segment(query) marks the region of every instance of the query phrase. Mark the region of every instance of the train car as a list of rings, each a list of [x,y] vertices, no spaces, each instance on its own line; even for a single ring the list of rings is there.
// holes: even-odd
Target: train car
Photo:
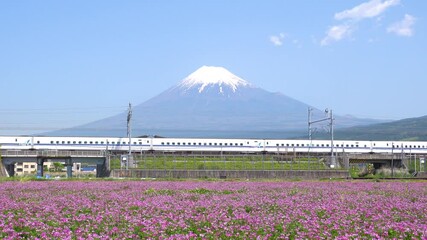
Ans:
[[[264,152],[287,153],[327,153],[333,151],[337,153],[396,153],[400,152],[406,154],[427,154],[427,142],[411,141],[367,141],[345,140],[325,140],[301,140],[279,139],[226,139],[204,138],[154,138],[150,137],[142,138],[131,138],[130,143],[128,138],[114,137],[55,137],[33,136],[0,136],[0,149],[27,150],[39,150],[43,149],[56,150],[85,150],[128,151],[130,146],[132,151],[137,152],[142,151],[189,152],[203,151],[204,152],[220,152],[253,153]]]

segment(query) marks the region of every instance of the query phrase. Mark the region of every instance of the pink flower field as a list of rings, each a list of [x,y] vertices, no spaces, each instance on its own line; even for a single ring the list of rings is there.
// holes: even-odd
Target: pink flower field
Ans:
[[[5,239],[251,239],[427,239],[427,182],[227,182],[198,182],[122,181],[36,181],[32,182],[0,182],[0,238]]]

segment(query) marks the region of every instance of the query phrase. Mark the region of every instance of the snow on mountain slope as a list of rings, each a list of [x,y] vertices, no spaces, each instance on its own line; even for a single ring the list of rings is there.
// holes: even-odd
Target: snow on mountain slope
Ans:
[[[203,66],[194,72],[184,79],[182,81],[178,86],[186,90],[196,87],[198,88],[198,92],[201,93],[205,90],[207,86],[212,85],[219,85],[219,91],[220,93],[224,92],[223,87],[227,87],[231,88],[234,93],[240,86],[251,86],[248,82],[237,76],[233,74],[226,69],[222,67],[207,66]]]

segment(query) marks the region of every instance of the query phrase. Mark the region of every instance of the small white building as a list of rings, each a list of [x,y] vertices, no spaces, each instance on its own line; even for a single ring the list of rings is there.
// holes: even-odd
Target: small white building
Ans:
[[[24,162],[22,163],[15,163],[15,169],[14,167],[15,176],[21,176],[25,175],[36,174],[37,172],[37,163],[33,162]],[[51,172],[54,168],[54,162],[45,161],[43,165],[44,165],[45,170],[47,168]],[[73,166],[72,171],[75,172],[80,172],[81,170],[81,163],[73,163]],[[65,167],[62,171],[66,171]]]

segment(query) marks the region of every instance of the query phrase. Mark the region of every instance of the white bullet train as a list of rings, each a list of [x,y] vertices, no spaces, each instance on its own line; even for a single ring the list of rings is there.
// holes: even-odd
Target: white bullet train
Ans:
[[[289,140],[267,139],[226,139],[184,138],[155,138],[151,137],[141,138],[132,138],[129,145],[129,138],[111,137],[54,137],[32,136],[0,136],[0,149],[5,150],[41,150],[45,149],[54,150],[104,150],[120,152],[128,151],[130,145],[133,152],[152,151],[177,152],[225,152],[248,153],[266,152],[283,153],[295,152],[296,153],[326,153],[331,152],[331,140]],[[367,141],[345,140],[334,140],[333,145],[334,152],[339,153],[345,152],[348,153],[398,153],[427,154],[427,142],[411,141]]]

